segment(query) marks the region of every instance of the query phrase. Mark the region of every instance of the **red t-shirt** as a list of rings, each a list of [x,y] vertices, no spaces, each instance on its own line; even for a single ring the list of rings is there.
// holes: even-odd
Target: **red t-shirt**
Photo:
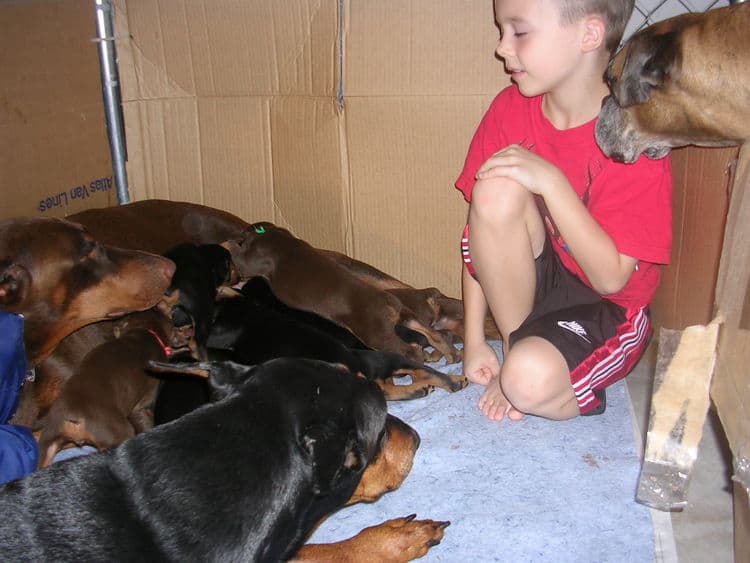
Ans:
[[[546,159],[562,171],[591,214],[612,239],[620,253],[638,259],[637,266],[624,288],[619,293],[606,295],[607,299],[626,307],[642,307],[649,303],[659,282],[661,264],[669,263],[671,243],[671,173],[669,159],[651,160],[642,156],[633,164],[617,163],[605,157],[594,140],[595,119],[578,127],[565,130],[557,130],[542,113],[542,96],[527,98],[513,84],[499,93],[482,119],[471,142],[462,173],[456,181],[456,186],[470,203],[476,170],[493,154],[509,144],[519,144]],[[569,253],[543,203],[539,206],[553,247],[563,264],[589,286],[586,276]]]

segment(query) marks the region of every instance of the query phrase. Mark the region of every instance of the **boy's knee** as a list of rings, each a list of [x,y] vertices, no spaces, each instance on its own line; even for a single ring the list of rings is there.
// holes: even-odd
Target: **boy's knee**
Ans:
[[[495,222],[500,222],[510,219],[517,219],[522,216],[530,193],[522,186],[513,180],[505,178],[489,178],[477,181],[473,189],[470,213],[475,220]]]
[[[535,413],[537,407],[542,401],[538,388],[534,383],[534,378],[527,372],[510,369],[507,364],[503,366],[500,381],[501,388],[504,395],[511,404],[518,410],[524,413]]]
[[[503,393],[513,406],[522,412],[536,414],[540,407],[569,391],[569,376],[567,372],[567,367],[561,355],[558,359],[559,352],[549,349],[550,345],[545,342],[540,344],[539,339],[533,337],[524,339],[518,342],[507,356],[501,374],[501,386]]]

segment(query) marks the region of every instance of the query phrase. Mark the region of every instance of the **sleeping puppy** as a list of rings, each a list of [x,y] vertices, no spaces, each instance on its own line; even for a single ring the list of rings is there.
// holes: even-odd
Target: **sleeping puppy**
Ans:
[[[453,393],[468,385],[465,376],[449,375],[396,353],[373,350],[367,347],[350,331],[325,317],[285,305],[272,292],[268,282],[263,277],[255,277],[246,282],[237,296],[220,300],[215,306],[215,317],[207,343],[210,359],[230,360],[244,364],[255,364],[281,357],[302,357],[343,364],[353,372],[360,373],[380,386],[387,400],[406,400],[424,397],[438,387]],[[154,412],[156,425],[168,422],[198,407],[209,400],[207,386],[204,380],[180,377],[165,379],[159,389]]]
[[[391,439],[399,446],[385,457],[399,461],[402,481],[408,471],[419,440],[411,428],[387,415],[385,399],[376,385],[337,366],[317,361],[281,359],[252,368],[230,363],[198,365],[196,369],[207,372],[216,401],[173,422],[133,438],[112,450],[59,463],[0,488],[0,509],[5,519],[0,531],[0,559],[7,561],[152,561],[279,561],[293,557],[317,522],[352,499],[370,462],[389,451]],[[441,538],[446,523],[420,523],[423,552]]]

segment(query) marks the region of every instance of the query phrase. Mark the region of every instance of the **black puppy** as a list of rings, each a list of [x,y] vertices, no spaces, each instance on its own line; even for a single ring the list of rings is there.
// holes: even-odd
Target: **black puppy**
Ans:
[[[319,520],[350,501],[368,464],[387,448],[392,439],[404,444],[404,433],[411,433],[410,447],[398,447],[396,459],[409,470],[418,442],[412,429],[386,413],[386,404],[378,386],[338,366],[310,360],[279,359],[254,368],[230,364],[202,364],[220,401],[203,407],[176,421],[135,437],[112,450],[55,464],[0,489],[0,513],[4,514],[0,534],[0,561],[277,561],[290,559]],[[432,523],[427,546],[439,541],[446,523]]]
[[[208,359],[206,345],[214,313],[214,304],[221,289],[237,282],[238,278],[229,251],[217,244],[199,244],[185,243],[171,248],[165,255],[175,263],[176,267],[171,283],[159,305],[160,310],[171,319],[178,333],[184,334],[184,341],[175,345],[188,345],[191,356],[184,359]],[[158,425],[174,419],[209,401],[208,383],[201,379],[165,376],[161,381],[154,408],[154,423]]]
[[[192,327],[190,347],[195,357],[202,360],[207,360],[206,344],[214,311],[214,305],[219,289],[224,286],[229,286],[237,282],[238,278],[229,251],[217,244],[198,245],[185,242],[173,248],[163,255],[175,263],[176,268],[170,284],[160,305],[163,312],[172,318],[175,327]]]
[[[229,360],[248,365],[256,364],[278,357],[304,357],[342,364],[376,382],[383,390],[387,400],[407,400],[425,396],[437,387],[453,392],[462,389],[467,383],[465,377],[448,375],[395,353],[370,350],[349,330],[317,314],[289,307],[276,298],[266,280],[256,276],[244,284],[239,295],[223,299],[216,303],[215,318],[207,341],[209,357],[214,360]],[[156,425],[168,422],[196,408],[208,400],[208,388],[202,379],[164,379],[158,395],[154,412]]]
[[[307,357],[346,365],[351,371],[361,373],[378,384],[384,391],[387,400],[405,400],[424,396],[438,386],[452,393],[466,386],[467,380],[462,376],[450,376],[396,353],[371,350],[347,329],[319,315],[287,306],[274,295],[267,281],[261,277],[251,278],[243,287],[240,297],[226,299],[217,304],[216,315],[208,340],[209,354],[224,355],[235,361],[246,364],[254,364],[278,357]],[[409,376],[412,382],[399,384],[393,380],[400,376]]]

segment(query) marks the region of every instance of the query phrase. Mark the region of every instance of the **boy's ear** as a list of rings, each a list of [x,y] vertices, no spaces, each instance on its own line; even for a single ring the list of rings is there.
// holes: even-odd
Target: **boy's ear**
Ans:
[[[606,26],[604,20],[598,15],[592,14],[584,18],[582,22],[583,29],[582,48],[585,52],[590,52],[596,50],[605,43],[606,31]]]

